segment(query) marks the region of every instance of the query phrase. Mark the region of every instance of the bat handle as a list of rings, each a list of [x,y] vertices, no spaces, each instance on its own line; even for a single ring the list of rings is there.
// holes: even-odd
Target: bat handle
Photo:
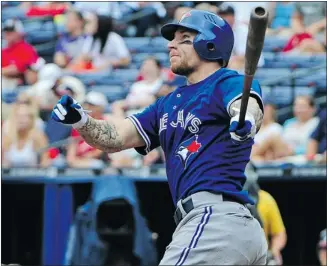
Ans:
[[[251,90],[251,86],[253,79],[253,75],[249,75],[245,74],[244,81],[243,93],[242,94],[240,112],[238,128],[240,128],[244,125],[246,112],[247,110],[248,102],[250,95]]]

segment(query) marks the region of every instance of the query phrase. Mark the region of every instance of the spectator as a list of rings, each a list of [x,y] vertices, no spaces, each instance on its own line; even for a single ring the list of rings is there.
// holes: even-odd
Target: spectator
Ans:
[[[129,111],[133,112],[136,110],[140,111],[141,110],[150,104],[155,101],[155,95],[159,89],[163,82],[161,75],[161,65],[160,61],[153,57],[148,57],[143,63],[141,67],[140,72],[142,80],[136,82],[131,86],[130,91],[126,98],[127,99],[117,101],[112,104],[112,110],[114,115],[119,116],[125,116],[125,111]]]
[[[319,262],[320,262],[320,265],[326,266],[327,263],[326,262],[327,258],[326,257],[327,248],[326,239],[326,229],[325,229],[320,232],[319,241],[317,246]]]
[[[184,77],[180,76],[176,76],[172,81],[165,81],[159,89],[155,95],[156,98],[158,98],[162,96],[165,96],[170,93],[174,91],[178,86],[182,86],[186,84],[186,80]]]
[[[121,7],[123,15],[122,22],[131,25],[135,25],[135,33],[131,33],[129,34],[136,37],[153,36],[157,32],[156,25],[160,24],[161,20],[165,18],[167,12],[162,2],[150,2],[140,1],[138,2],[122,2]]]
[[[42,57],[39,57],[36,62],[29,66],[25,72],[24,75],[24,79],[26,84],[29,85],[34,85],[38,80],[38,72],[45,66],[46,62]]]
[[[320,162],[326,162],[326,152],[327,148],[326,144],[327,128],[326,118],[327,120],[326,113],[326,108],[320,112],[319,117],[319,124],[311,135],[310,138],[308,145],[307,152],[307,156],[308,160],[312,160],[316,159],[316,161]],[[319,155],[321,156],[316,156]]]
[[[29,95],[25,92],[21,92],[17,97],[16,102],[12,104],[11,104],[9,113],[13,113],[16,108],[19,108],[20,105],[28,105],[31,110],[33,111],[34,117],[33,121],[35,122],[35,127],[39,130],[43,132],[45,128],[45,125],[43,121],[39,116],[39,106],[35,98]],[[5,134],[10,134],[10,127],[9,125],[10,119],[9,119],[4,122],[2,129]],[[9,114],[10,118],[15,116],[13,114]]]
[[[8,133],[3,135],[2,148],[3,165],[9,167],[38,167],[36,166],[47,167],[49,164],[49,159],[46,152],[42,153],[41,156],[40,163],[38,163],[38,151],[47,147],[48,143],[45,134],[36,127],[35,116],[34,110],[30,105],[24,104],[20,104],[13,110],[12,114],[9,118],[8,125]]]
[[[72,137],[76,140],[69,144],[67,151],[67,161],[70,167],[83,168],[91,167],[92,168],[101,168],[105,166],[104,161],[105,155],[102,151],[95,148],[87,144],[87,142],[82,139],[77,131],[73,129],[72,132]],[[83,106],[85,109],[91,111],[90,116],[96,119],[104,119],[104,111],[108,104],[106,97],[101,93],[92,91],[87,94]]]
[[[77,101],[82,102],[84,101],[85,93],[85,87],[83,83],[78,79],[72,76],[66,75],[60,67],[55,64],[46,64],[39,69],[37,73],[37,82],[29,88],[27,92],[35,97],[38,101],[42,110],[52,110],[53,105],[55,104],[62,95],[68,93],[69,89],[74,96]]]
[[[12,19],[5,21],[3,29],[5,39],[7,47],[2,49],[1,68],[2,66],[2,90],[13,90],[19,85],[23,83],[23,77],[24,73],[29,66],[37,61],[38,57],[37,53],[33,47],[24,40],[24,30],[23,25],[20,20],[16,20]]]
[[[189,11],[193,9],[190,7],[185,6],[181,6],[177,8],[176,9],[174,13],[174,19],[176,22],[180,21],[183,15]]]
[[[314,116],[316,110],[313,98],[309,96],[299,96],[296,97],[293,110],[294,114],[294,118],[289,119],[284,123],[283,136],[287,144],[289,144],[293,154],[305,154],[306,148],[307,143],[311,134],[316,127],[320,119]],[[299,131],[302,134],[298,134]]]
[[[234,46],[231,58],[229,62],[228,68],[237,70],[244,69],[245,59],[245,55],[246,43],[248,32],[248,25],[244,22],[237,21],[234,6],[223,3],[219,7],[218,15],[222,17],[232,28],[234,33]],[[264,62],[263,56],[261,54],[258,64],[259,67],[263,66]],[[236,3],[239,4],[241,3]]]
[[[324,46],[326,43],[326,2],[296,2],[295,5],[295,11],[292,20],[292,29],[295,34],[291,38],[286,45],[283,50],[285,52],[291,52],[296,54],[307,53],[322,53],[326,51]]]
[[[87,40],[82,48],[82,56],[72,65],[70,69],[75,72],[80,72],[89,71],[96,72],[108,70],[115,68],[127,67],[130,62],[130,55],[128,50],[122,37],[113,31],[113,24],[112,19],[106,16],[98,15],[90,12],[86,17],[85,33],[92,36],[87,38]]]
[[[257,207],[260,217],[262,221],[264,230],[268,244],[269,249],[271,252],[275,261],[277,262],[277,265],[282,265],[283,263],[281,252],[285,246],[287,241],[287,237],[285,227],[277,204],[274,198],[267,192],[261,189],[259,191],[258,203]]]
[[[90,12],[94,13],[98,15],[109,16],[117,20],[122,18],[122,14],[120,8],[120,3],[118,2],[87,2],[77,1],[75,2],[74,3],[74,8],[84,14]]]
[[[209,4],[209,3],[204,2],[204,3],[197,4],[195,7],[195,9],[200,10],[208,11],[213,13],[216,14],[217,14],[219,10],[217,6]]]
[[[289,36],[292,34],[291,23],[292,17],[295,10],[295,3],[293,2],[269,2],[268,6],[267,7],[269,14],[269,20],[268,22],[269,28],[267,32],[268,33],[272,35],[285,36]]]
[[[272,150],[266,149],[268,150],[264,150],[264,154],[260,154],[260,156],[258,159],[255,155],[257,154],[257,150],[261,150],[261,146],[266,144],[264,144],[265,140],[269,139],[275,136],[281,137],[283,129],[281,125],[276,122],[276,111],[275,106],[272,102],[266,101],[264,107],[264,114],[263,121],[261,127],[259,131],[256,135],[254,141],[255,139],[255,145],[253,145],[251,158],[256,161],[260,160],[261,156],[265,161],[274,160],[275,158],[274,154],[273,154]]]
[[[265,161],[263,156],[268,150],[272,154],[273,158],[278,159],[285,157],[296,155],[306,155],[306,149],[310,136],[320,120],[316,117],[314,117],[315,109],[314,102],[312,98],[308,96],[298,96],[295,100],[294,107],[293,105],[294,118],[286,120],[284,124],[282,136],[274,135],[266,139],[260,146],[256,146],[254,151],[252,153],[252,159],[255,161]]]
[[[37,5],[31,6],[26,13],[26,16],[31,17],[37,17],[48,16],[55,17],[56,15],[60,15],[65,13],[70,6],[70,2],[58,1],[59,2],[54,1],[50,1],[48,2],[41,2],[41,4]]]
[[[83,31],[84,23],[84,19],[81,13],[77,11],[72,10],[67,13],[66,20],[66,29],[67,33],[60,37],[57,43],[55,52],[54,57],[54,63],[63,68],[65,68],[74,60],[80,55],[81,51],[81,47],[83,47],[86,37]]]

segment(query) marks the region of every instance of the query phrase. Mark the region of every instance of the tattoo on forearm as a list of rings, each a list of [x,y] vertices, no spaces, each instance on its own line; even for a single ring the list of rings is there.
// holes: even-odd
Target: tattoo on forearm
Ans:
[[[263,113],[256,99],[250,97],[248,102],[247,113],[251,113],[252,114],[254,118],[256,123],[256,126],[257,132],[260,128],[262,123],[263,117]],[[241,103],[241,99],[239,99],[232,103],[230,107],[230,115],[232,116],[234,116],[239,112],[234,109],[236,109],[240,110]]]
[[[110,153],[121,151],[123,148],[123,143],[121,138],[118,133],[114,124],[108,121],[100,120],[96,120],[89,116],[86,124],[77,130],[87,143],[92,146],[96,148],[104,151]]]

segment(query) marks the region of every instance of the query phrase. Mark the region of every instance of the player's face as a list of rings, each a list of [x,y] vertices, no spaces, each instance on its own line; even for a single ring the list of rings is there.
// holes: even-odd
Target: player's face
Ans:
[[[171,69],[173,73],[180,75],[187,76],[195,71],[201,61],[193,46],[193,41],[197,33],[195,32],[186,30],[182,28],[176,31],[174,39],[168,43],[168,47],[170,52],[170,57]]]

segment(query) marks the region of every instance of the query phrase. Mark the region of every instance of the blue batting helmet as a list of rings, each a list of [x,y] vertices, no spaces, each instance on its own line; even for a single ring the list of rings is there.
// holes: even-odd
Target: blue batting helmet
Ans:
[[[171,23],[164,25],[161,29],[161,33],[164,38],[170,41],[174,39],[174,35],[178,28],[181,27],[199,32],[194,39],[193,44],[194,48],[200,57],[200,58],[212,61],[223,60],[224,62],[223,68],[227,65],[231,55],[234,43],[234,37],[232,29],[227,22],[217,15],[210,12],[199,10],[191,10],[183,15],[181,19],[178,23]]]

